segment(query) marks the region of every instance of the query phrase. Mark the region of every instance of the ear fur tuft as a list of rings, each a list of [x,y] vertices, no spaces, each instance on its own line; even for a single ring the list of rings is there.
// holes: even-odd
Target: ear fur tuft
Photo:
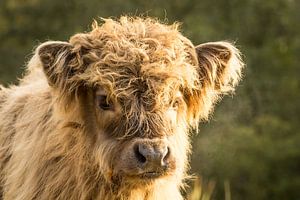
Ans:
[[[241,78],[242,73],[241,72],[244,65],[243,61],[242,61],[240,52],[235,46],[228,42],[212,42],[206,43],[199,45],[195,48],[198,60],[199,67],[198,70],[199,72],[200,86],[188,99],[189,103],[193,109],[194,123],[196,126],[199,120],[207,120],[212,112],[214,105],[226,94],[234,92],[236,86]]]
[[[212,42],[199,45],[196,48],[196,52],[198,56],[200,80],[204,88],[209,87],[219,93],[233,92],[235,87],[239,81],[241,77],[241,71],[244,65],[241,59],[241,55],[239,50],[229,42]]]

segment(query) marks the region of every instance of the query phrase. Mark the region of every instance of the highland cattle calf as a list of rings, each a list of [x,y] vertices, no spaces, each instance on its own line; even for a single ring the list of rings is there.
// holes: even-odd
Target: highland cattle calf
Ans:
[[[7,200],[112,200],[116,199],[125,200],[178,200],[183,199],[180,191],[187,176],[188,160],[190,151],[189,130],[197,127],[199,121],[207,119],[214,105],[223,95],[233,91],[240,78],[243,65],[238,51],[230,42],[218,42],[206,43],[196,46],[179,32],[177,24],[167,25],[150,18],[128,17],[124,16],[117,20],[105,19],[101,26],[94,22],[91,32],[75,34],[68,42],[50,41],[43,43],[37,47],[33,56],[28,64],[26,74],[19,84],[8,88],[0,87],[0,199]]]

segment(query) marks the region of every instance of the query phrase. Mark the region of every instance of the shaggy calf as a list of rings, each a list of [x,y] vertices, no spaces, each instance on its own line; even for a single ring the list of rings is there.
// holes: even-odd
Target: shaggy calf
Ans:
[[[18,85],[0,89],[0,198],[7,200],[49,200],[53,199],[70,200],[84,200],[99,199],[103,200],[124,199],[136,200],[149,199],[168,199],[177,200],[182,199],[180,190],[187,175],[188,157],[190,152],[189,129],[196,128],[199,121],[207,119],[214,105],[223,95],[233,91],[240,78],[243,65],[239,52],[233,45],[227,42],[215,42],[202,44],[196,47],[178,31],[178,24],[166,25],[149,18],[138,18],[122,17],[118,20],[105,19],[101,27],[95,22],[91,32],[76,34],[68,42],[52,41],[45,42],[36,48],[34,55],[28,64],[26,75]]]

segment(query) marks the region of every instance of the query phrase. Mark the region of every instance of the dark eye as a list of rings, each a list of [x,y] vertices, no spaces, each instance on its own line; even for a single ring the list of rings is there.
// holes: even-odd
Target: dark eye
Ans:
[[[178,109],[180,102],[179,98],[178,100],[177,98],[174,102],[173,100],[172,107],[174,109]]]
[[[113,105],[111,101],[109,101],[106,95],[101,95],[97,96],[97,102],[99,107],[103,110],[113,110]]]

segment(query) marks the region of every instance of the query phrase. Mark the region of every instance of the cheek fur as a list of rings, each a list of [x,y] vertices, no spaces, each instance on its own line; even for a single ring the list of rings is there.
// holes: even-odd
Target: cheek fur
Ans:
[[[166,118],[168,118],[173,128],[174,125],[175,127],[177,123],[177,110],[173,109],[168,109],[166,112]]]
[[[110,138],[105,134],[100,132],[98,135],[96,145],[94,151],[94,155],[95,159],[98,164],[102,174],[108,181],[110,181],[112,174],[114,166],[114,160],[118,151],[119,145],[120,147],[119,142],[112,138]]]
[[[182,178],[184,178],[180,176],[184,176],[184,174],[188,167],[188,156],[190,155],[191,147],[190,143],[189,136],[187,133],[187,126],[186,128],[179,126],[177,126],[174,134],[168,137],[168,139],[171,146],[172,144],[173,156],[174,156],[176,160],[176,164],[177,176],[179,176]]]

